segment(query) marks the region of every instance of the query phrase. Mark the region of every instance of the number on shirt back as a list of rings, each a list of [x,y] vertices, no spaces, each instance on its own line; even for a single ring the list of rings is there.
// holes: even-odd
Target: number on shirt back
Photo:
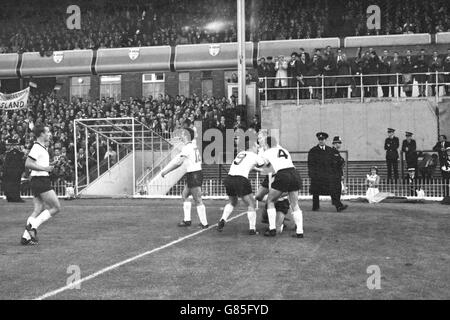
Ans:
[[[284,157],[282,158],[288,159],[288,155],[283,151],[285,150],[280,149],[278,153],[278,158]]]
[[[246,153],[239,153],[236,157],[234,161],[232,162],[236,165],[239,165],[243,160],[246,156]]]

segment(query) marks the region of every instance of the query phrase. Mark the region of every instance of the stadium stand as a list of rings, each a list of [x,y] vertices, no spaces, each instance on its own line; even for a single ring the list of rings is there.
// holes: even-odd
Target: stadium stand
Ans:
[[[65,26],[66,21],[60,17],[68,17],[65,11],[68,5],[73,4],[68,1],[46,1],[37,7],[31,6],[26,0],[16,1],[5,0],[0,15],[0,53],[35,51],[43,55],[49,52],[63,50],[149,46],[225,42],[236,42],[236,23],[225,18],[237,14],[233,1],[189,1],[161,0],[148,2],[143,0],[123,2],[105,0],[92,2],[84,0],[76,1],[82,9],[83,22],[81,30],[68,30]],[[288,0],[284,1],[247,1],[248,25],[247,40],[252,41],[320,38],[327,37],[380,34],[436,33],[450,30],[450,9],[448,1],[443,0],[394,2],[385,0],[376,1],[382,9],[383,28],[378,30],[368,31],[365,22],[367,18],[365,10],[370,3],[366,1],[322,0],[318,1],[302,0]]]

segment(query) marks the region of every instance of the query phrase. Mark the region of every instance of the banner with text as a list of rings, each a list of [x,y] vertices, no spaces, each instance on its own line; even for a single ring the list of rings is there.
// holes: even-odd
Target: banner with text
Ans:
[[[9,110],[21,109],[27,107],[27,105],[29,93],[30,88],[29,87],[25,89],[15,93],[7,94],[0,93],[0,109]]]

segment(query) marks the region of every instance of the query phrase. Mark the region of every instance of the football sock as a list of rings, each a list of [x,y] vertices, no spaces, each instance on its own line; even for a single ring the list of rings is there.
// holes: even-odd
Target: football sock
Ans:
[[[227,204],[226,204],[224,208],[222,218],[220,218],[226,221],[228,220],[228,218],[234,209],[234,207],[229,203]]]
[[[197,206],[197,211],[199,219],[202,225],[207,225],[206,210],[205,206],[203,204],[199,206]]]
[[[36,229],[43,223],[51,218],[50,212],[47,210],[43,210],[40,215],[32,221],[31,226],[32,224],[32,228]]]
[[[269,229],[271,230],[276,229],[276,209],[274,208],[270,208],[268,209],[267,210],[268,217],[269,223]]]
[[[256,222],[257,216],[256,211],[249,211],[248,210],[247,215],[249,222],[249,229],[256,230]]]
[[[184,221],[191,221],[191,202],[189,201],[187,201],[183,203]]]
[[[296,233],[299,234],[303,234],[303,216],[302,211],[300,208],[292,213],[294,220],[296,224]]]
[[[276,220],[276,224],[277,228],[281,234],[282,230],[283,232],[283,228],[284,216],[285,218],[284,214],[280,213],[277,212]]]
[[[25,229],[23,236],[21,236],[27,240],[30,240],[31,238],[31,237],[28,231],[26,230]]]

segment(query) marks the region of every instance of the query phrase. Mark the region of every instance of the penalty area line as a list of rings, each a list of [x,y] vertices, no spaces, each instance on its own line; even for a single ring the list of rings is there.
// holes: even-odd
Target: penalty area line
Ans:
[[[212,225],[206,229],[202,229],[186,236],[182,237],[178,239],[156,248],[145,252],[122,261],[102,269],[84,278],[82,278],[68,285],[64,286],[60,288],[46,293],[38,297],[32,300],[43,300],[50,297],[54,296],[65,291],[73,288],[85,282],[93,279],[103,274],[118,268],[124,265],[137,260],[146,256],[177,244],[181,242],[211,229],[217,226],[217,222],[216,224]],[[244,211],[229,219],[228,222],[236,219],[242,216],[248,212]]]

